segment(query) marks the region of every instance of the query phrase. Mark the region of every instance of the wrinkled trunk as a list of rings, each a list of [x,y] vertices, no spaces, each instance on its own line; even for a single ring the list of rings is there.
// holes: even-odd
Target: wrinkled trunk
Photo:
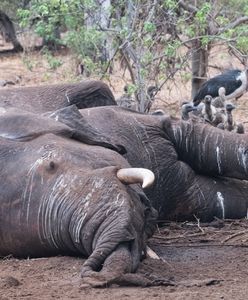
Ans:
[[[203,83],[206,79],[207,70],[208,62],[208,53],[209,49],[204,48],[201,44],[200,40],[196,39],[193,43],[192,50],[192,90],[191,94],[192,98],[193,99],[195,95]]]
[[[246,135],[241,135],[224,131],[211,126],[195,122],[187,122],[175,120],[168,124],[165,124],[167,134],[168,134],[175,145],[180,160],[181,160],[190,165],[197,173],[213,176],[221,176],[248,180],[248,140]]]
[[[16,35],[15,29],[13,23],[10,19],[4,12],[0,11],[0,33],[3,37],[6,42],[12,43],[15,51],[23,51],[23,48],[17,38]]]

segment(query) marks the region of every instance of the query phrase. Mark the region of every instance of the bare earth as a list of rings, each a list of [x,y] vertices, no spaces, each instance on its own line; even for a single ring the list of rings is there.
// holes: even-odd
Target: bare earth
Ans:
[[[218,221],[207,224],[202,224],[199,228],[196,222],[192,223],[169,223],[158,231],[149,242],[149,246],[160,256],[160,260],[145,259],[139,268],[138,273],[169,281],[169,286],[162,286],[142,288],[138,287],[122,287],[112,286],[104,288],[92,288],[85,285],[79,275],[83,259],[68,257],[57,257],[19,260],[12,258],[7,258],[0,260],[0,300],[15,299],[88,299],[134,299],[138,300],[145,299],[180,299],[184,300],[203,299],[247,299],[248,287],[248,254],[248,220],[234,221],[229,220],[224,222]]]
[[[142,288],[138,287],[126,287],[112,286],[104,288],[93,288],[85,285],[80,277],[80,270],[84,260],[80,258],[70,257],[56,257],[20,260],[11,257],[7,257],[0,260],[0,300],[15,299],[104,299],[166,299],[170,300],[219,299],[247,299],[248,291],[248,220],[216,220],[210,224],[200,224],[196,222],[174,223],[165,223],[149,242],[149,246],[158,254],[161,260],[146,259],[141,263],[138,273],[152,277],[168,280],[169,286],[162,286]],[[16,75],[21,77],[15,86],[40,84],[70,81],[71,76],[75,73],[75,67],[66,56],[62,57],[64,63],[57,71],[51,71],[41,59],[35,62],[35,59],[19,55],[14,57],[0,58],[0,80],[16,80]],[[240,100],[236,114],[244,121],[248,120],[247,95]],[[120,94],[124,83],[122,79],[116,77],[111,86],[115,94]],[[171,108],[172,112],[176,111],[182,98],[174,98]],[[26,64],[33,64],[32,70],[28,70]],[[165,103],[161,102],[162,108],[166,108]],[[163,98],[163,94],[158,96]]]

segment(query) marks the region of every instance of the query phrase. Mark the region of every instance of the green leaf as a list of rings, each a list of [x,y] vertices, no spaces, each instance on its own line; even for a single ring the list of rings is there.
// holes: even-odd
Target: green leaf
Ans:
[[[151,22],[144,22],[144,31],[147,32],[155,32],[156,28],[156,25]]]

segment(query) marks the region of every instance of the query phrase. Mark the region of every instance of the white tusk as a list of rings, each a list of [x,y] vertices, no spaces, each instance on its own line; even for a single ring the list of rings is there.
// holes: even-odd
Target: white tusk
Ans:
[[[142,168],[124,168],[117,171],[117,176],[119,180],[123,183],[128,184],[136,183],[140,183],[142,184],[142,188],[146,188],[152,185],[155,179],[154,173],[148,169]]]
[[[150,247],[146,246],[146,250],[147,256],[153,259],[160,260],[160,258],[155,251],[153,251]]]

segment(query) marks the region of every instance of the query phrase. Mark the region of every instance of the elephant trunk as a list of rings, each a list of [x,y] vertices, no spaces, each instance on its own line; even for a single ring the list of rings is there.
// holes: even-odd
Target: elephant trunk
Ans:
[[[170,140],[174,143],[179,159],[185,162],[193,168],[197,173],[214,176],[222,176],[248,180],[248,135],[239,135],[235,133],[227,132],[209,125],[194,121],[185,122],[180,120],[171,119],[170,125],[168,127],[168,120],[166,123],[166,132],[169,136]]]

